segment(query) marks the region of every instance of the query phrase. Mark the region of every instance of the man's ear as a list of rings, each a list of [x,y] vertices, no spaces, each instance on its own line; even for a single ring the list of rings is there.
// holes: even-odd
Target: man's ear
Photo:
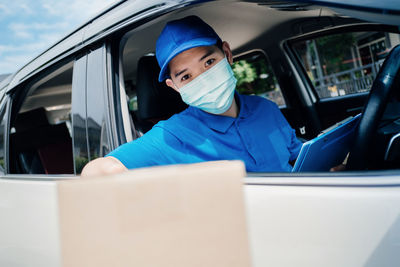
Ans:
[[[165,81],[167,86],[168,86],[172,88],[179,93],[179,89],[175,87],[175,86],[172,80],[170,79],[166,79],[166,81]]]
[[[229,42],[223,41],[222,44],[222,49],[225,54],[227,59],[230,64],[233,64],[233,57],[232,52],[228,43]]]

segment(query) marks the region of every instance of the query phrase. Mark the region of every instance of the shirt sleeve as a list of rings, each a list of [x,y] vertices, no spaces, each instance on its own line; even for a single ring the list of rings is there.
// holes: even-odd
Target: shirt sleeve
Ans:
[[[112,156],[116,158],[129,169],[151,166],[173,164],[175,162],[171,148],[175,149],[182,146],[181,142],[173,135],[161,127],[155,126],[153,128],[141,137],[128,143],[122,145],[105,156]]]

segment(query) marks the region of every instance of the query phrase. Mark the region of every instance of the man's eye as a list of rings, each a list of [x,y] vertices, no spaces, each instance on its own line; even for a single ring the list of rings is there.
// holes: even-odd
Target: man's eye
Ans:
[[[208,59],[205,64],[206,67],[212,65],[214,63],[215,59],[211,58],[213,59]]]
[[[187,74],[183,76],[182,75],[181,81],[184,81],[190,78],[191,77]]]

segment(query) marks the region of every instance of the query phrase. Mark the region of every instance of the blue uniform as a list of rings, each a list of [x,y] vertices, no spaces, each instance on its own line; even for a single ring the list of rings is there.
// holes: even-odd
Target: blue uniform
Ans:
[[[107,155],[117,158],[129,169],[148,166],[184,163],[192,163],[216,160],[241,160],[245,163],[247,172],[290,171],[292,167],[288,162],[296,159],[300,150],[302,143],[296,138],[294,130],[289,125],[277,106],[272,102],[260,97],[235,94],[241,108],[237,118],[216,115],[205,112],[195,107],[189,107],[182,112],[173,116],[168,120],[159,122],[151,130],[141,137],[131,142],[122,145]]]

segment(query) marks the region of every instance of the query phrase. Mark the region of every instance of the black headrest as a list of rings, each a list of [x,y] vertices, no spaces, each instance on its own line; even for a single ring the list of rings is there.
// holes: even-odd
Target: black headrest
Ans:
[[[22,113],[18,114],[14,125],[16,131],[20,132],[30,130],[32,129],[49,125],[48,119],[46,115],[46,110],[42,107],[40,108],[39,108]]]
[[[155,56],[144,56],[138,61],[137,82],[136,86],[137,92],[138,114],[139,118],[143,120],[155,119],[166,119],[175,114],[184,110],[187,106],[182,100],[179,93],[166,85],[165,82],[158,82],[158,77],[160,69]]]

